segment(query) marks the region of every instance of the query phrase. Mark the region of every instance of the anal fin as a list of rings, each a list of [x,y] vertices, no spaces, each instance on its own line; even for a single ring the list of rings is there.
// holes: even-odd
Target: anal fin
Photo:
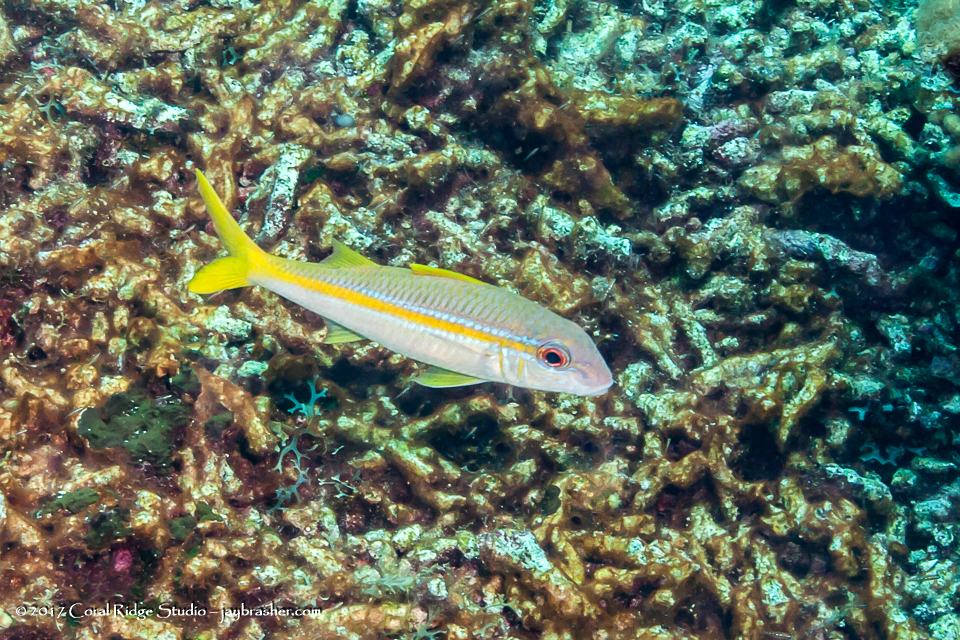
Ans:
[[[487,381],[478,378],[432,366],[412,380],[424,386],[434,388],[442,388],[464,386],[482,383]]]

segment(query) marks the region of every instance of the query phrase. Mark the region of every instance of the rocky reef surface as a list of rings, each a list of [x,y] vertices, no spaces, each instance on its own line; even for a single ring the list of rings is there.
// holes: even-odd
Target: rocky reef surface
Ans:
[[[914,3],[853,0],[633,1],[531,0],[7,0],[0,7],[0,639],[390,638],[884,640],[959,639],[960,268],[960,107],[950,65],[939,66],[932,35],[913,30]],[[184,285],[219,248],[197,191],[192,169],[202,168],[260,246],[291,259],[319,260],[337,238],[384,265],[432,264],[510,288],[578,322],[596,339],[618,382],[604,398],[579,398],[492,385],[438,391],[408,383],[418,365],[369,343],[325,345],[322,319],[259,288],[195,297]]]

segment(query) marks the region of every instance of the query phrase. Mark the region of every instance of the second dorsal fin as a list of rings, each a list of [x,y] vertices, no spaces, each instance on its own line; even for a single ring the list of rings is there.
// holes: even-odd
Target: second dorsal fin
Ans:
[[[445,269],[417,264],[410,264],[410,270],[417,275],[426,275],[430,276],[452,278],[478,284],[487,284],[477,279]]]
[[[319,263],[325,267],[330,268],[359,267],[363,267],[380,266],[368,259],[336,239],[332,240],[333,253]]]

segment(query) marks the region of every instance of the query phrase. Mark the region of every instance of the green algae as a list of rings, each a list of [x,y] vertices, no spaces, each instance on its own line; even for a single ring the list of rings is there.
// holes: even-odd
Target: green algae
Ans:
[[[223,517],[216,513],[208,503],[201,501],[196,504],[194,515],[187,515],[169,520],[168,526],[172,539],[176,542],[182,542],[188,539],[199,523],[208,522],[223,522]]]
[[[221,435],[224,431],[234,420],[234,416],[232,412],[225,412],[210,417],[204,424],[205,433]]]
[[[189,515],[173,519],[169,522],[168,527],[174,541],[181,542],[186,540],[195,528],[197,524],[197,519],[192,516]]]
[[[182,405],[157,406],[141,391],[131,391],[112,395],[101,412],[88,408],[81,416],[78,422],[78,431],[94,449],[126,448],[135,461],[150,463],[160,474],[171,471],[176,432],[190,421],[190,411]]]
[[[223,521],[223,517],[215,513],[210,505],[205,502],[198,502],[195,510],[197,521],[200,522],[219,522]]]
[[[38,510],[36,516],[40,517],[54,513],[58,510],[62,509],[72,514],[77,514],[85,508],[98,502],[100,497],[99,493],[95,489],[89,488],[86,488],[66,493],[50,501]]]
[[[170,378],[170,385],[172,389],[181,393],[185,393],[195,397],[199,396],[201,389],[199,378],[191,366],[182,366],[178,372]],[[202,357],[202,353],[198,357]]]
[[[133,533],[132,529],[126,525],[129,520],[129,510],[120,507],[100,513],[90,518],[88,522],[91,531],[81,536],[91,550],[99,549],[107,546],[113,541],[122,539]]]

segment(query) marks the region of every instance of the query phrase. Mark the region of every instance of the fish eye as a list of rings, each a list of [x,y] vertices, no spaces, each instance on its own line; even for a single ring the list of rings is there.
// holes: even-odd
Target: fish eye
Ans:
[[[567,366],[570,362],[570,357],[567,351],[559,345],[553,344],[548,344],[540,347],[537,353],[538,359],[542,362],[553,368],[562,368]]]

